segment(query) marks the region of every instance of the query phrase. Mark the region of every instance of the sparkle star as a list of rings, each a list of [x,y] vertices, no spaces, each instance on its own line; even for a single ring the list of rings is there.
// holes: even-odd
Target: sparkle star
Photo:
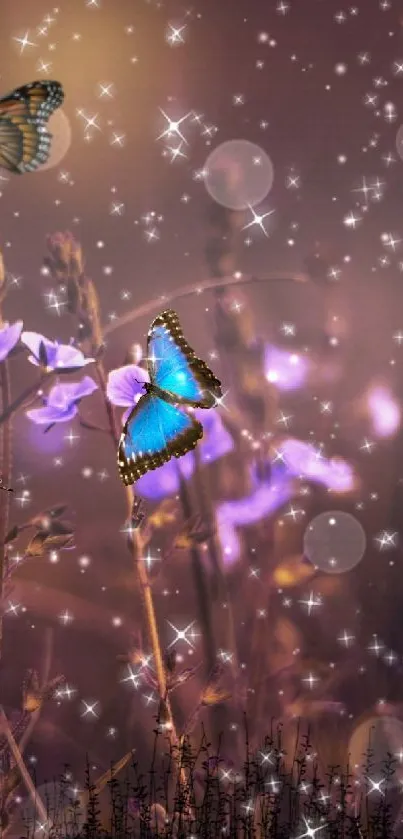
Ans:
[[[157,137],[157,140],[163,139],[167,137],[169,138],[172,136],[178,136],[185,144],[189,144],[186,139],[180,130],[180,125],[191,115],[191,111],[178,120],[172,120],[165,112],[161,107],[159,110],[168,124],[166,129]]]
[[[99,83],[98,88],[98,95],[100,99],[103,98],[113,98],[114,93],[113,92],[113,83]]]
[[[20,47],[20,55],[24,52],[26,48],[30,46],[32,47],[36,47],[37,45],[29,40],[29,32],[28,29],[22,37],[13,37],[16,42]]]
[[[264,235],[268,238],[268,234],[263,223],[264,219],[272,215],[276,211],[272,210],[267,212],[263,214],[257,214],[253,208],[249,204],[249,209],[253,216],[252,220],[241,229],[246,230],[255,225],[256,225],[263,231]]]
[[[310,616],[313,609],[322,605],[322,602],[320,598],[315,598],[313,593],[311,590],[308,600],[301,600],[298,602],[307,607],[308,616],[309,615]]]
[[[186,42],[183,35],[186,29],[186,23],[181,26],[175,26],[172,24],[168,24],[165,36],[167,43],[171,46],[177,46]]]
[[[97,700],[90,702],[82,699],[82,704],[84,707],[81,715],[82,718],[91,717],[98,718],[98,714],[96,709],[99,704]]]
[[[176,160],[180,158],[186,158],[186,155],[181,151],[183,143],[183,141],[181,141],[178,145],[177,147],[168,147],[167,150],[170,153],[171,157],[170,162],[172,163]]]
[[[193,627],[197,621],[193,621],[187,625],[184,629],[179,629],[175,626],[169,621],[166,621],[176,634],[176,636],[170,644],[169,643],[168,649],[175,645],[180,641],[184,641],[190,647],[195,650],[195,648],[192,642],[197,636],[193,629]]]
[[[327,825],[322,825],[316,828],[314,828],[310,827],[309,823],[305,817],[303,817],[304,823],[305,821],[306,832],[297,837],[297,839],[313,839],[313,837],[315,837],[317,832],[324,829]]]

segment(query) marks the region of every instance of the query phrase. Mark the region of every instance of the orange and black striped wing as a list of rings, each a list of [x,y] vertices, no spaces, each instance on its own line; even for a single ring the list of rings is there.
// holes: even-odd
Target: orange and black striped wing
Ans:
[[[23,173],[33,171],[48,160],[50,152],[52,136],[46,127],[46,123],[54,111],[63,104],[64,94],[62,86],[58,81],[37,81],[16,89],[10,94],[0,99],[0,166],[16,173]]]

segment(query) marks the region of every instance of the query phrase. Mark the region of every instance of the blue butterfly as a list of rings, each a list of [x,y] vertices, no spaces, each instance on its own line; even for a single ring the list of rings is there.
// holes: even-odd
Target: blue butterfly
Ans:
[[[179,458],[195,447],[203,432],[203,426],[187,411],[186,407],[211,409],[222,396],[221,383],[203,361],[199,359],[184,338],[177,314],[172,310],[166,310],[153,321],[148,333],[147,346],[147,357],[149,381],[144,384],[145,391],[127,419],[120,439],[118,451],[118,465],[121,478],[125,485],[131,485],[148,471],[158,468],[173,457]]]

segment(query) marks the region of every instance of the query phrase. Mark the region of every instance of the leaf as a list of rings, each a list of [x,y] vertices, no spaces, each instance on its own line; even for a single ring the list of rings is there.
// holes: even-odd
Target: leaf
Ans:
[[[201,704],[209,706],[220,704],[232,698],[232,694],[219,686],[219,682],[223,674],[224,670],[222,663],[218,662],[212,670],[210,677],[201,697]]]
[[[48,360],[47,356],[46,347],[43,341],[41,341],[39,345],[39,359],[40,363],[43,367],[47,367]]]
[[[77,314],[80,297],[79,289],[75,278],[69,277],[67,284],[67,299],[68,309],[69,313],[73,314]]]
[[[212,687],[205,690],[202,696],[202,704],[209,707],[220,704],[229,700],[232,698],[232,694],[224,689],[215,687]]]
[[[177,661],[177,653],[175,649],[165,652],[165,665],[167,670],[171,675],[175,672]]]
[[[16,539],[21,529],[17,526],[19,525],[14,525],[8,532],[5,538],[4,543],[4,544],[8,544]]]
[[[74,529],[71,523],[58,520],[52,520],[50,526],[49,531],[52,536],[65,535],[73,535]]]
[[[183,670],[178,676],[172,678],[169,684],[169,691],[171,692],[180,686],[186,683],[190,680],[195,676],[198,669],[199,669],[199,664],[197,666]]]
[[[273,576],[274,583],[281,588],[293,587],[297,586],[313,577],[317,571],[311,563],[306,564],[299,555],[290,557],[283,561],[275,568]]]
[[[73,533],[68,533],[52,535],[45,531],[38,531],[28,544],[25,553],[27,557],[38,556],[43,556],[50,551],[70,547],[72,546],[73,538]]]

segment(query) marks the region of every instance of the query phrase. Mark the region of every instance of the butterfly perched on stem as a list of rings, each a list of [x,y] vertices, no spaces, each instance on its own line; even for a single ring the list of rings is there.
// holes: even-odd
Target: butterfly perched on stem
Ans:
[[[121,478],[125,485],[130,485],[150,470],[156,469],[173,457],[180,457],[195,447],[203,432],[203,427],[186,408],[212,408],[222,396],[221,383],[204,362],[200,360],[184,338],[177,314],[172,310],[166,310],[153,321],[148,333],[147,346],[147,359],[149,382],[144,383],[145,392],[131,412],[124,426],[118,449],[118,465]]]
[[[50,155],[52,136],[46,127],[47,121],[57,108],[61,106],[64,100],[64,92],[61,84],[57,81],[44,80],[33,82],[18,88],[0,99],[0,167],[12,172],[20,174],[36,170],[47,161]]]

